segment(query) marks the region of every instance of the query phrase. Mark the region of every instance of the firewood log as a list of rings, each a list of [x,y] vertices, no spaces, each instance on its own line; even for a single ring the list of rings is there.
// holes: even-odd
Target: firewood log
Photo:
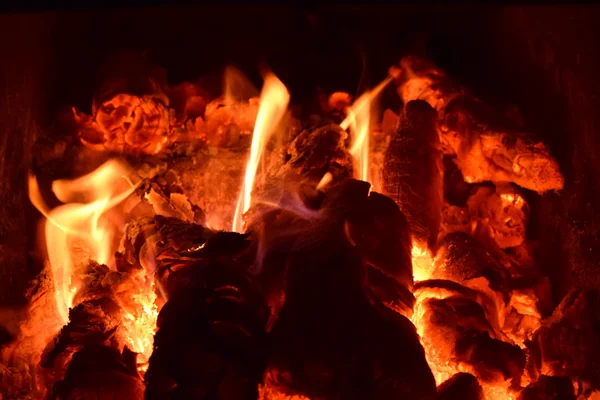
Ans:
[[[446,154],[455,156],[454,161],[462,171],[466,181],[470,183],[488,181],[498,182],[509,181],[523,187],[540,193],[563,188],[564,180],[557,163],[544,143],[529,133],[524,133],[522,129],[468,92],[465,88],[454,82],[441,70],[428,61],[411,56],[401,60],[399,67],[393,66],[389,71],[396,79],[398,93],[406,104],[412,100],[425,100],[440,113],[441,140]]]
[[[436,244],[439,229],[443,199],[443,176],[442,155],[439,148],[439,138],[436,127],[437,121],[435,110],[424,101],[408,102],[400,119],[400,123],[395,137],[388,148],[382,177],[384,193],[396,201],[402,211],[407,217],[414,240],[422,246],[426,246],[433,251]]]
[[[257,389],[263,373],[263,336],[268,314],[252,278],[247,264],[236,261],[235,257],[240,248],[239,240],[245,236],[237,234],[217,233],[198,248],[180,248],[180,255],[172,251],[170,256],[173,260],[179,257],[180,267],[172,271],[165,287],[169,299],[159,313],[153,351],[146,377],[146,399],[184,398],[189,399],[255,399],[258,395]]]
[[[144,385],[136,370],[135,363],[135,357],[125,351],[123,354],[110,347],[97,345],[87,345],[73,355],[64,379],[56,384],[50,396],[54,400],[92,399],[105,400],[126,398],[133,400],[144,400]]]
[[[324,199],[318,214],[304,231],[300,232],[285,261],[287,266],[284,304],[270,333],[271,348],[264,386],[279,388],[280,392],[321,398],[378,399],[401,397],[419,399],[434,398],[435,384],[414,328],[408,319],[394,312],[373,306],[364,292],[365,265],[360,254],[359,242],[352,226],[360,226],[360,215],[368,206],[368,183],[350,180],[332,187]]]
[[[487,250],[481,243],[469,235],[462,232],[455,232],[448,235],[441,241],[432,274],[432,279],[448,279],[471,287],[469,281],[474,283],[473,288],[489,294],[493,298],[497,297],[504,302],[508,302],[510,295],[510,276],[508,272]],[[489,289],[482,287],[473,280],[483,278]]]
[[[498,331],[490,322],[476,295],[470,289],[454,287],[459,285],[435,280],[435,284],[427,283],[427,288],[423,287],[428,281],[417,283],[417,305],[414,312],[418,317],[416,323],[430,362],[436,365],[447,365],[457,371],[469,371],[484,383],[495,385],[509,381],[513,387],[518,388],[525,365],[525,353],[517,346],[503,341]]]

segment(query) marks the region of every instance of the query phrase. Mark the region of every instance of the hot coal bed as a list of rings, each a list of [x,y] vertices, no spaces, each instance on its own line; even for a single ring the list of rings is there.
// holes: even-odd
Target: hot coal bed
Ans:
[[[515,7],[378,6],[292,9],[275,7],[229,8],[187,6],[1,15],[4,93],[1,97],[2,179],[0,274],[0,398],[13,399],[400,399],[595,399],[600,389],[598,231],[600,213],[595,209],[598,169],[596,132],[598,107],[598,8],[581,6]]]

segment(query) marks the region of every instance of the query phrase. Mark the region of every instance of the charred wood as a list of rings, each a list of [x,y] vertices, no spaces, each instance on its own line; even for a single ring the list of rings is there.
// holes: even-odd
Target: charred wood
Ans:
[[[168,300],[159,314],[153,352],[145,378],[147,399],[185,398],[190,399],[255,399],[258,395],[258,385],[261,381],[264,362],[264,331],[269,314],[249,274],[248,266],[237,262],[229,244],[235,249],[237,237],[217,235],[207,240],[204,248],[195,253],[192,260],[188,260],[185,266],[173,272],[168,284]]]
[[[425,100],[439,112],[441,136],[445,154],[456,155],[455,162],[462,172],[467,182],[500,181],[509,181],[525,188],[539,192],[563,189],[564,180],[557,163],[544,143],[530,134],[524,132],[507,118],[501,115],[468,92],[465,88],[453,81],[442,71],[426,60],[411,56],[401,60],[399,67],[393,67],[390,71],[396,80],[398,93],[406,104],[412,100]]]
[[[360,226],[360,213],[369,207],[368,183],[349,180],[335,186],[327,193],[318,214],[309,226],[298,235],[286,260],[285,301],[270,333],[271,347],[264,385],[270,389],[276,388],[281,393],[326,398],[388,398],[403,396],[418,399],[434,398],[435,384],[414,328],[408,319],[394,312],[373,306],[364,291],[365,264],[362,260],[359,242],[351,225]]]
[[[455,399],[472,400],[484,400],[484,396],[483,389],[475,376],[467,373],[458,373],[453,376],[438,386],[438,400],[451,400]]]
[[[99,345],[86,345],[74,354],[62,381],[57,382],[49,398],[55,400],[93,399],[104,400],[119,398],[135,400],[144,400],[144,385],[136,370],[135,361],[135,356],[128,352],[126,348],[123,354],[111,347]]]
[[[437,116],[434,109],[424,101],[407,102],[404,112],[400,118],[398,130],[387,151],[385,164],[383,170],[383,183],[384,193],[394,199],[408,219],[413,239],[423,247],[427,246],[432,252],[436,245],[440,223],[443,198],[443,174],[442,155],[439,148],[439,137],[437,131]]]

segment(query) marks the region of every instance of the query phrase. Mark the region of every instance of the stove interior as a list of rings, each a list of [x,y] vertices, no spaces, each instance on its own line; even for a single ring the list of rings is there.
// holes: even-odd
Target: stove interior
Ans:
[[[597,10],[593,7],[357,6],[315,8],[166,6],[1,14],[4,92],[0,97],[2,173],[0,215],[0,398],[97,399],[600,399],[600,286],[598,238],[600,215],[595,206],[599,168],[596,129],[598,102]]]

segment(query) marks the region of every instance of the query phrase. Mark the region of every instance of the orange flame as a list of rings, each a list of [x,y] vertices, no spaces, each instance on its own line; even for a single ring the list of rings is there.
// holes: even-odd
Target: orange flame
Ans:
[[[421,246],[418,244],[413,242],[411,254],[412,258],[413,276],[415,282],[423,281],[430,279],[432,273],[434,260],[429,249],[425,246]]]
[[[31,202],[46,218],[44,229],[44,237],[55,290],[55,298],[59,316],[63,324],[68,323],[68,313],[82,284],[77,273],[79,268],[87,266],[92,259],[115,270],[114,250],[117,235],[121,234],[125,212],[115,208],[132,194],[136,187],[128,178],[129,170],[125,164],[116,160],[110,160],[89,174],[73,180],[58,180],[53,182],[52,191],[63,204],[50,211],[43,199],[36,179],[33,175],[29,175],[29,194]],[[122,342],[141,355],[139,371],[145,371],[146,363],[152,351],[152,338],[156,327],[157,311],[152,279],[142,275],[130,277],[132,283],[131,290],[120,292],[115,299],[120,305],[121,325],[118,332]]]
[[[242,100],[245,101],[258,95],[258,90],[253,85],[249,79],[245,76],[241,70],[233,66],[226,66],[223,77],[224,83],[224,98],[228,101],[233,102]]]
[[[290,99],[289,93],[281,81],[274,74],[270,73],[266,75],[264,84],[260,99],[260,105],[254,129],[249,160],[246,167],[244,180],[236,208],[232,229],[235,232],[242,232],[243,228],[242,217],[245,212],[247,212],[251,204],[251,196],[258,165],[268,139],[284,116]]]
[[[340,128],[345,129],[349,128],[354,139],[349,151],[356,161],[358,167],[356,177],[366,182],[370,182],[368,158],[369,150],[369,136],[371,120],[371,107],[375,99],[381,92],[392,80],[389,76],[376,87],[360,96],[347,111],[348,115],[340,124]]]
[[[109,264],[111,260],[112,241],[116,230],[113,221],[103,216],[106,212],[127,198],[135,190],[130,181],[123,179],[128,169],[121,163],[111,159],[92,173],[71,181],[59,180],[53,182],[52,189],[59,200],[68,204],[61,205],[50,211],[42,198],[35,176],[29,175],[29,196],[32,203],[46,218],[44,236],[55,287],[55,296],[59,314],[65,323],[68,319],[68,309],[73,306],[73,299],[80,286],[73,278],[74,269],[89,260],[95,260],[100,263]]]

